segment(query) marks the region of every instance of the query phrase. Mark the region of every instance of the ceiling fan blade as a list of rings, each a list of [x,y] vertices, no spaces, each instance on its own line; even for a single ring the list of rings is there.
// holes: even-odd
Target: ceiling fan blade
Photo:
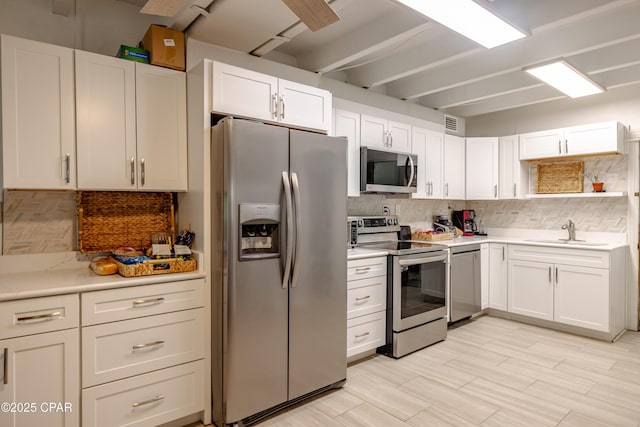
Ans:
[[[189,0],[148,0],[145,4],[140,11],[140,13],[152,15],[172,17],[176,15],[180,10],[187,2]]]
[[[326,2],[325,0],[282,0],[293,13],[297,15],[304,24],[312,31],[316,31],[338,21],[340,18]]]

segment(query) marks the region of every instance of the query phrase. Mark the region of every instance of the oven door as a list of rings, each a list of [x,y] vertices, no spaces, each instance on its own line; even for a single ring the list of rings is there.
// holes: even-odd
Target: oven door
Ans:
[[[447,251],[436,251],[434,252],[393,257],[393,273],[392,277],[393,287],[393,331],[398,332],[444,317],[446,313],[446,286],[448,266]]]

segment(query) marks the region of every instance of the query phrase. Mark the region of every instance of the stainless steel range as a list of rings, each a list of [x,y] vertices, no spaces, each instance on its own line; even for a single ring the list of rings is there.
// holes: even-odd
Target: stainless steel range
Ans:
[[[446,315],[447,305],[446,296],[448,277],[448,250],[446,246],[417,241],[399,239],[400,227],[396,216],[366,216],[362,217],[349,217],[349,238],[351,246],[366,248],[385,249],[389,254],[387,264],[389,274],[387,288],[387,324],[386,345],[377,350],[381,353],[396,358],[400,357],[445,339],[447,328]]]

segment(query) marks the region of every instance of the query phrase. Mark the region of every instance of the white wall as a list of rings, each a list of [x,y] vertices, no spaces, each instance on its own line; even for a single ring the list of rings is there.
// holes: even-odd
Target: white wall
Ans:
[[[168,24],[167,18],[139,14],[139,7],[117,0],[75,0],[75,8],[68,18],[51,13],[51,0],[0,0],[0,33],[7,34],[28,39],[114,56],[121,44],[136,46],[142,38],[150,24]]]

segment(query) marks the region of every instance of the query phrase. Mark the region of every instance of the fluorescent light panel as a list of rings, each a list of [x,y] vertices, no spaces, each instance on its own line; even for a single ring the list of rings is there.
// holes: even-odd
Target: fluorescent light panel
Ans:
[[[544,82],[573,98],[585,96],[604,92],[604,89],[589,79],[573,67],[562,60],[541,65],[535,67],[525,68],[525,71]]]
[[[491,48],[525,37],[524,33],[513,27],[472,0],[397,0],[407,6],[486,47]]]

